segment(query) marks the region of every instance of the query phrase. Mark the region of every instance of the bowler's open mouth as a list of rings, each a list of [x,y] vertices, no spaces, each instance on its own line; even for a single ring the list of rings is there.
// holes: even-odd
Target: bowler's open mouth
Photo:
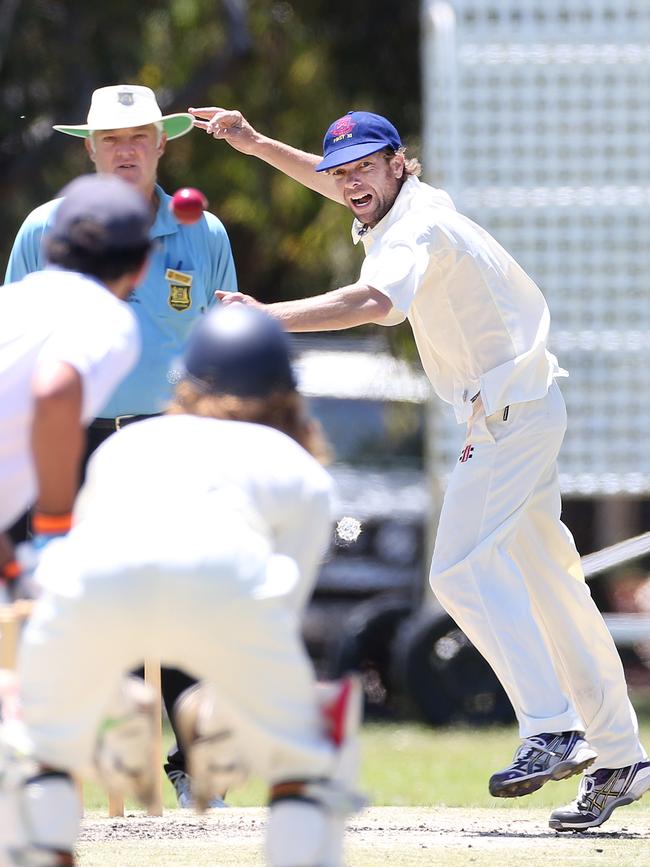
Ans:
[[[366,205],[370,202],[372,197],[371,194],[366,194],[359,197],[351,197],[351,201],[354,206],[358,207],[362,207]]]

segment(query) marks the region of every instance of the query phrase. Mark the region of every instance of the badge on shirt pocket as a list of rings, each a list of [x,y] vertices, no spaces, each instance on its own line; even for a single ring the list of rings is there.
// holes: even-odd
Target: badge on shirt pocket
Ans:
[[[165,278],[168,282],[169,286],[168,303],[172,309],[181,312],[187,310],[192,306],[192,300],[191,293],[193,278],[191,274],[168,268],[165,270]]]

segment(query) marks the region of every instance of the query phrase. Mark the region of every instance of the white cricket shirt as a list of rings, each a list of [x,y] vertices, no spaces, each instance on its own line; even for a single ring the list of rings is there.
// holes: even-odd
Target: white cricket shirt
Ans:
[[[362,239],[366,255],[358,282],[375,288],[390,298],[394,309],[381,324],[392,325],[409,318],[424,369],[438,395],[453,406],[458,422],[466,421],[472,413],[471,397],[480,391],[487,416],[512,403],[543,398],[555,376],[566,375],[546,346],[550,321],[549,311],[540,289],[518,264],[486,231],[458,212],[447,194],[411,177],[406,180],[391,210],[374,228],[366,231],[356,219],[352,228],[355,243]]]
[[[94,542],[84,547],[95,552],[100,564],[107,557],[129,568],[142,563],[193,567],[203,559],[207,562],[233,539],[244,539],[243,550],[264,548],[265,556],[282,553],[296,561],[300,580],[290,593],[298,609],[310,595],[332,526],[331,477],[310,454],[286,435],[270,427],[246,422],[205,418],[189,415],[175,415],[155,418],[130,425],[104,442],[92,455],[87,468],[86,479],[75,505],[71,542],[80,535]],[[115,549],[114,540],[120,538],[120,550],[102,554],[102,538]]]
[[[37,365],[44,360],[67,362],[79,372],[83,385],[82,422],[88,423],[95,418],[115,387],[136,363],[140,350],[140,337],[137,323],[127,304],[112,295],[100,282],[80,274],[55,268],[27,275],[21,282],[3,286],[5,307],[0,320],[0,530],[8,528],[33,502],[37,493],[30,443],[34,406],[31,383]]]

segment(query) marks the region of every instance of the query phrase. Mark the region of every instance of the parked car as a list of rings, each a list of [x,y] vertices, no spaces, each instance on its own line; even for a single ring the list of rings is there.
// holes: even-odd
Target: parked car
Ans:
[[[510,719],[513,712],[492,672],[453,621],[429,599],[423,607],[431,546],[432,496],[427,462],[430,386],[422,370],[394,357],[380,340],[294,338],[300,390],[307,399],[311,413],[320,423],[334,455],[330,469],[336,484],[336,522],[360,522],[359,537],[349,541],[334,532],[302,630],[309,651],[321,676],[337,676],[351,669],[362,673],[368,713],[395,716],[414,714],[434,725],[460,719],[475,722]]]

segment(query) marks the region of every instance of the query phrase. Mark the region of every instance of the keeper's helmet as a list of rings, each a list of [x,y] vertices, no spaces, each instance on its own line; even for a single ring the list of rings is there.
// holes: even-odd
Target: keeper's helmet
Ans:
[[[291,364],[289,339],[280,325],[262,310],[237,303],[215,307],[201,319],[190,336],[184,359],[184,378],[207,393],[233,395],[248,398],[260,398],[275,392],[296,391],[296,378]]]

